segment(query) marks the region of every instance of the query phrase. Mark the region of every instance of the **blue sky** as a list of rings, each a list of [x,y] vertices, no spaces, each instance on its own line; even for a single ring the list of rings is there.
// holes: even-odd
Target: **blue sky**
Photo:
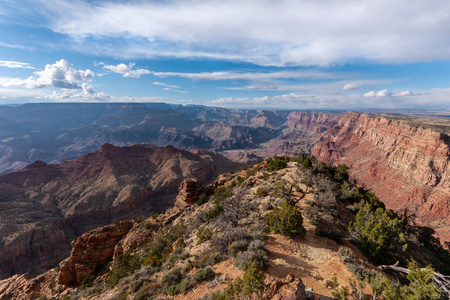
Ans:
[[[297,1],[277,0],[218,1],[186,0],[156,1],[10,0],[0,0],[0,104],[35,102],[162,102],[248,108],[341,109],[392,108],[450,109],[450,1],[388,0],[367,1],[359,0],[319,0]]]

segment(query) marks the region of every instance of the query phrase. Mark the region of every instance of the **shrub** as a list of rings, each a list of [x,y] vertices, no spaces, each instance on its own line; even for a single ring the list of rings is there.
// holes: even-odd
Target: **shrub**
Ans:
[[[249,241],[244,239],[243,239],[241,240],[240,240],[232,242],[228,248],[228,255],[235,257],[237,256],[239,252],[242,252],[247,250],[249,245]]]
[[[265,289],[264,281],[266,277],[266,274],[260,271],[256,263],[254,262],[249,265],[249,266],[243,276],[242,283],[242,290],[244,294],[251,298],[253,294],[256,294],[257,298],[260,299],[264,293]]]
[[[341,257],[345,258],[356,259],[356,256],[353,250],[352,250],[348,247],[344,246],[340,246],[338,249],[338,253]]]
[[[297,236],[304,236],[305,232],[306,232],[302,224],[303,220],[301,213],[294,206],[290,205],[285,201],[282,205],[281,210],[276,207],[273,210],[267,217],[267,222],[271,231],[276,232],[291,238]]]
[[[276,157],[273,158],[268,160],[267,163],[267,170],[270,171],[276,171],[281,169],[286,168],[288,160],[284,157],[283,158],[274,156]]]
[[[132,256],[128,253],[124,254],[119,256],[118,257],[115,264],[108,277],[107,282],[109,286],[113,287],[123,278],[132,274],[140,268],[139,256]]]
[[[203,194],[201,194],[196,202],[197,205],[200,206],[205,203],[208,202],[209,198],[207,195]]]
[[[206,267],[206,268],[199,269],[193,276],[192,278],[195,283],[200,282],[214,277],[215,276],[215,272],[210,267]]]
[[[189,288],[189,278],[185,277],[179,283],[168,287],[166,291],[167,294],[172,296],[183,293]]]
[[[212,220],[218,217],[223,211],[223,207],[217,204],[216,204],[214,208],[207,212],[206,215],[207,220]]]
[[[394,215],[382,208],[378,208],[373,212],[371,204],[366,204],[358,212],[354,223],[350,223],[349,229],[358,240],[361,248],[372,260],[378,263],[385,262],[388,257],[389,259],[389,252],[397,248],[397,246],[402,246],[406,249],[406,241],[403,222],[394,216]]]
[[[207,241],[211,239],[213,234],[211,230],[208,228],[204,227],[200,227],[197,232],[198,242],[201,243],[205,241]]]
[[[268,191],[267,190],[262,188],[258,188],[257,192],[256,193],[257,197],[260,198],[264,197],[268,195]]]
[[[266,254],[264,250],[246,250],[248,251],[238,253],[237,257],[236,258],[235,265],[238,269],[245,270],[252,264],[254,264],[258,269],[262,269],[266,268],[268,263],[268,259]]]

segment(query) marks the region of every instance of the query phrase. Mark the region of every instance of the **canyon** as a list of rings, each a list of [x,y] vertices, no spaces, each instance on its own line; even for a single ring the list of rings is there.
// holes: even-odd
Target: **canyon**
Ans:
[[[195,177],[201,185],[205,185],[220,174],[239,169],[240,165],[218,154],[202,150],[184,151],[170,146],[159,148],[155,145],[145,144],[126,147],[116,147],[110,144],[104,144],[100,150],[77,159],[59,164],[48,164],[39,160],[21,170],[0,176],[0,277],[5,278],[15,274],[27,272],[33,275],[39,274],[53,267],[70,253],[70,242],[88,230],[117,221],[126,220],[143,215],[162,212],[173,204],[180,184],[185,178]]]
[[[315,155],[319,161],[335,164],[347,164],[351,176],[360,185],[375,192],[390,210],[415,216],[416,224],[432,227],[443,242],[450,242],[449,138],[445,126],[430,126],[429,119],[387,115],[372,115],[350,112],[344,114],[317,112],[260,110],[231,110],[209,107],[160,104],[33,104],[0,109],[0,173],[0,205],[0,279],[21,273],[40,274],[53,267],[70,253],[70,242],[89,230],[115,222],[162,212],[174,204],[180,183],[186,178],[195,178],[201,186],[210,183],[220,174],[237,170],[244,164],[252,163],[276,155],[298,156],[302,153]],[[209,151],[220,152],[223,156]]]

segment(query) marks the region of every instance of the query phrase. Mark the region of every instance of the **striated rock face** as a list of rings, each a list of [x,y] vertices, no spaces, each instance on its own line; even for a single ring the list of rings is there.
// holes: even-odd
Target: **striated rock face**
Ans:
[[[206,185],[220,174],[238,169],[239,165],[220,155],[203,150],[190,152],[170,147],[158,148],[153,145],[137,145],[129,147],[117,147],[106,143],[101,150],[72,161],[68,161],[57,165],[51,165],[38,161],[21,170],[0,176],[0,279],[19,273],[39,274],[53,267],[70,254],[70,241],[94,228],[118,221],[162,211],[173,204],[180,184],[185,178],[196,177],[199,183]]]
[[[182,181],[179,188],[179,192],[176,198],[174,206],[180,209],[184,209],[187,206],[194,203],[198,198],[199,194],[199,189],[200,187],[197,179],[193,178],[189,178]]]
[[[336,126],[326,132],[314,149],[313,153],[321,161],[332,163],[346,163],[350,168],[350,174],[356,178],[361,183],[375,192],[388,208],[401,211],[407,208],[409,212],[415,213],[419,218],[420,223],[434,228],[443,241],[450,241],[450,167],[449,163],[450,145],[450,139],[447,135],[426,129],[410,126],[404,121],[392,120],[382,116],[372,116],[350,112],[345,114]]]
[[[81,284],[84,279],[92,274],[96,271],[101,270],[113,257],[115,247],[119,240],[129,232],[133,225],[131,221],[123,221],[118,223],[109,225],[84,234],[72,242],[72,251],[70,257],[60,263],[60,270],[58,276],[58,283],[66,286],[77,286]]]

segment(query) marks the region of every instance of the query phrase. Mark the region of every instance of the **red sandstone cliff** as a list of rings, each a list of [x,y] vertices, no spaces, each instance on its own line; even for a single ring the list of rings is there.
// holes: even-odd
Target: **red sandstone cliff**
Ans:
[[[374,116],[349,112],[343,116],[336,126],[324,133],[320,141],[313,150],[313,155],[317,156],[319,160],[331,163],[346,163],[350,168],[350,174],[356,178],[359,182],[375,192],[388,208],[401,211],[405,208],[417,215],[421,223],[435,229],[440,238],[444,241],[450,241],[450,167],[449,163],[450,139],[447,135],[423,128],[410,126],[404,121],[391,119],[381,116]]]

